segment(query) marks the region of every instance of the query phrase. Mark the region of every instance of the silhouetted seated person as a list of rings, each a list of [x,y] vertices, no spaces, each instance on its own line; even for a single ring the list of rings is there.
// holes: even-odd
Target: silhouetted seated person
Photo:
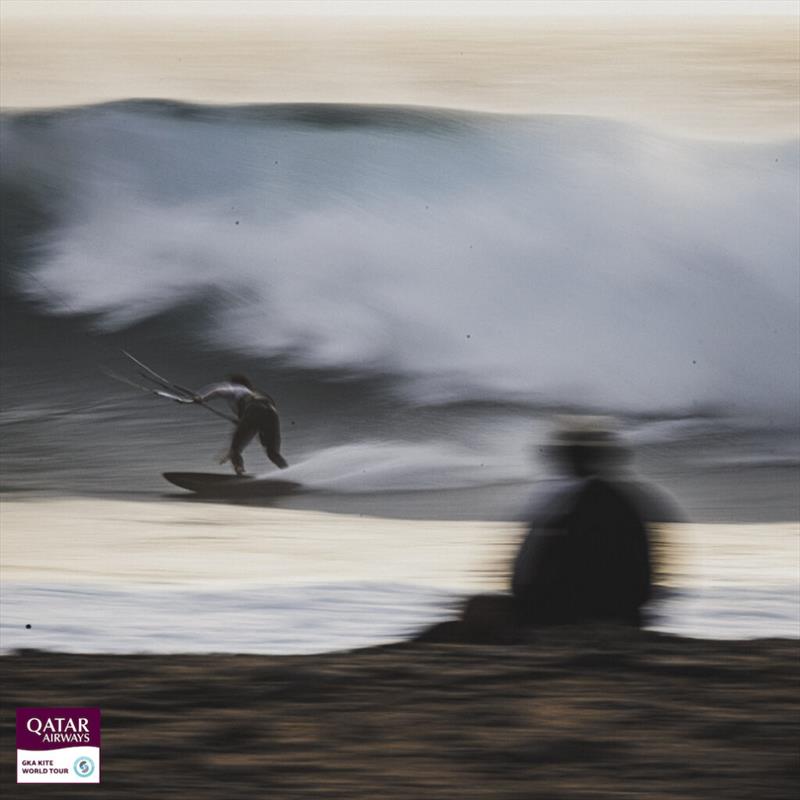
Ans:
[[[649,599],[651,591],[651,567],[646,523],[630,489],[612,478],[625,453],[609,432],[602,430],[573,430],[562,432],[552,452],[570,477],[559,493],[536,514],[514,562],[511,590],[514,621],[519,625],[572,623],[593,620],[607,620],[639,624],[641,606]]]
[[[438,625],[419,636],[422,641],[512,642],[523,638],[527,627],[603,621],[639,625],[642,607],[651,595],[651,562],[645,514],[655,498],[639,485],[617,479],[616,473],[626,459],[625,451],[609,430],[584,426],[562,431],[549,451],[566,476],[564,480],[551,482],[550,496],[535,509],[528,532],[514,560],[510,595],[479,595],[468,600],[460,621]]]

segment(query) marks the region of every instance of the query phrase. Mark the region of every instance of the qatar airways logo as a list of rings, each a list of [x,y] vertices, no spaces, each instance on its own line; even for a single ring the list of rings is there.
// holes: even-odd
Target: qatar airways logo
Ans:
[[[51,708],[20,708],[16,709],[17,783],[100,783],[100,708]]]
[[[43,720],[38,717],[33,717],[27,720],[26,727],[29,732],[40,737],[42,742],[53,743],[63,743],[70,744],[89,743],[90,739],[88,718],[84,717],[79,717],[75,719],[67,717],[47,717]]]

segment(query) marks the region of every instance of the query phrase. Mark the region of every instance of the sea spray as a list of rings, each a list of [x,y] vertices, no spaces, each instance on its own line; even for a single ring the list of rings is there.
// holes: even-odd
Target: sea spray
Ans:
[[[218,108],[131,102],[43,114],[6,116],[3,121],[3,178],[6,186],[27,187],[49,210],[55,222],[31,245],[25,292],[55,310],[99,314],[107,329],[119,329],[201,297],[215,309],[196,337],[248,355],[280,356],[293,366],[396,376],[405,394],[416,402],[522,399],[569,405],[577,400],[623,412],[647,413],[711,407],[795,422],[798,340],[796,143],[732,144],[667,138],[639,128],[583,117],[517,118],[416,109],[325,106]]]

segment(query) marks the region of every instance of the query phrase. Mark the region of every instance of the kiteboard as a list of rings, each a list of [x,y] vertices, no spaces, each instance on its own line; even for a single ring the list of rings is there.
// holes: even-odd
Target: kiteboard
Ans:
[[[166,480],[174,485],[202,496],[221,498],[258,498],[287,496],[295,493],[302,488],[301,484],[294,481],[228,474],[193,472],[167,472],[162,474]]]

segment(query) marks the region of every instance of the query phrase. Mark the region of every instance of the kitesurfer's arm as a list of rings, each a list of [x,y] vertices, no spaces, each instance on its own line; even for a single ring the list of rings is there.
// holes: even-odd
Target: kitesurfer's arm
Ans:
[[[254,395],[251,390],[241,385],[226,382],[212,385],[201,389],[195,396],[192,402],[199,403],[204,403],[216,398],[224,399],[229,402],[235,402],[245,397]]]

